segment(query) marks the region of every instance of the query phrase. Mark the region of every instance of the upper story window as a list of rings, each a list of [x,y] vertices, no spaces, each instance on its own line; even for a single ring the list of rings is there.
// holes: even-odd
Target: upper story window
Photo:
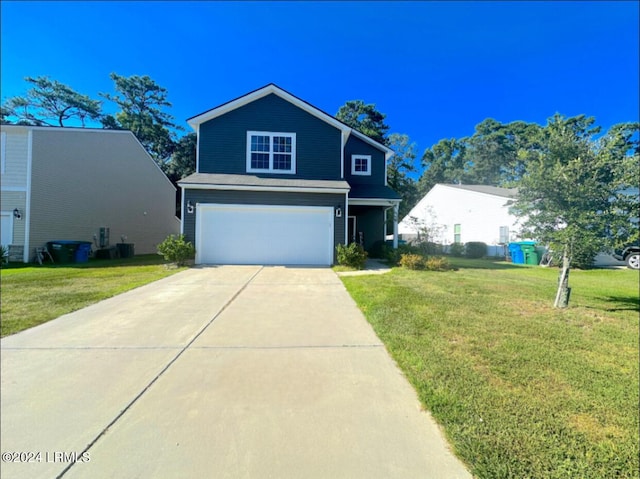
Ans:
[[[247,134],[247,158],[246,160],[247,172],[263,172],[292,174],[296,172],[296,133],[265,132],[249,131]]]
[[[351,172],[352,175],[371,175],[371,155],[352,155]]]

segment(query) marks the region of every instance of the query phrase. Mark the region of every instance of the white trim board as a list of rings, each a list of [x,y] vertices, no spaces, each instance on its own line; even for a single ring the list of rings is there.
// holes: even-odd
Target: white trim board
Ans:
[[[338,194],[348,193],[349,189],[337,188],[325,188],[303,187],[287,187],[265,186],[241,185],[221,185],[199,184],[181,184],[180,186],[184,189],[211,190],[240,191],[253,191],[286,192],[315,193]]]

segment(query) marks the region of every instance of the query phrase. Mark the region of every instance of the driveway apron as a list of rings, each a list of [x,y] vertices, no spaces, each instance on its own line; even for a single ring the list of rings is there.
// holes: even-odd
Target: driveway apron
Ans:
[[[236,266],[194,268],[99,303],[1,341],[2,353],[1,425],[3,461],[0,470],[2,478],[303,478],[471,478],[470,474],[451,453],[441,433],[429,414],[421,410],[417,397],[333,271],[327,268]]]

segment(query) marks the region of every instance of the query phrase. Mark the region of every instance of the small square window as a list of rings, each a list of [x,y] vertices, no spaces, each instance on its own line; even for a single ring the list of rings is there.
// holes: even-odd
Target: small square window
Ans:
[[[371,175],[371,155],[352,155],[352,166],[351,171],[352,175]]]

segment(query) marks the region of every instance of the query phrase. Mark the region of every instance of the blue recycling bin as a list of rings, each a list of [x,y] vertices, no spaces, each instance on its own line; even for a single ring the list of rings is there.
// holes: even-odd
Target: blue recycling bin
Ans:
[[[524,253],[521,248],[519,243],[509,243],[508,247],[512,262],[512,263],[517,264],[525,264],[525,260]]]
[[[78,242],[77,248],[74,254],[74,263],[84,263],[88,262],[90,252],[91,252],[91,242]]]

